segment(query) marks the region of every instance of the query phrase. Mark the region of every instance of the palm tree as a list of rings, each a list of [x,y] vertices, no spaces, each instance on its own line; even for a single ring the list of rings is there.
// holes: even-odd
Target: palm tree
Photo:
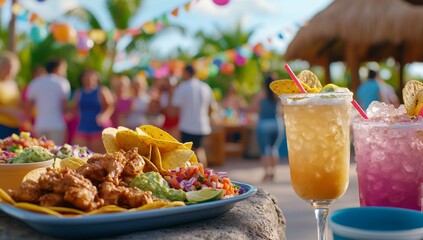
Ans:
[[[87,66],[97,70],[108,79],[113,72],[114,60],[117,54],[116,49],[118,41],[113,36],[109,36],[107,40],[100,44],[96,44],[91,50],[91,54],[84,58],[85,66]],[[106,9],[112,20],[115,29],[125,29],[129,28],[129,24],[131,19],[142,5],[142,0],[106,0]],[[89,29],[103,29],[96,16],[87,9],[81,7],[69,11],[66,15],[78,18],[88,25]]]
[[[207,34],[203,32],[198,32],[195,36],[199,39],[201,43],[199,51],[195,58],[211,56],[215,57],[218,55],[223,53],[227,50],[235,49],[248,44],[250,38],[254,32],[254,30],[248,31],[247,32],[243,30],[241,25],[238,21],[234,29],[226,29],[216,34]],[[225,92],[230,84],[235,81],[238,91],[243,94],[248,98],[249,97],[260,89],[262,80],[262,74],[257,57],[251,57],[243,67],[236,67],[234,74],[230,76],[220,74],[207,80],[212,87],[220,88]]]

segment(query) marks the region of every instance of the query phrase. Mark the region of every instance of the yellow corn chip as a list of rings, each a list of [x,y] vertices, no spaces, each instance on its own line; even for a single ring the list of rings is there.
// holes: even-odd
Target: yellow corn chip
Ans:
[[[403,98],[404,104],[406,111],[409,116],[415,116],[416,112],[416,109],[419,103],[419,102],[423,102],[423,99],[419,100],[419,95],[423,90],[423,83],[419,81],[415,80],[410,80],[412,81],[407,82],[402,91],[403,93]]]
[[[0,189],[0,201],[3,202],[13,205],[15,204],[15,202],[11,196],[5,191],[1,188]]]
[[[55,216],[63,216],[58,212],[53,210],[46,207],[44,207],[30,203],[24,202],[19,202],[14,204],[15,207],[30,211],[34,212],[47,214]]]
[[[147,156],[149,153],[149,144],[146,144],[144,138],[135,131],[124,127],[118,127],[118,130],[116,134],[116,140],[120,148],[124,150],[124,151],[128,151],[133,148],[136,147],[138,148],[138,153],[143,156]]]
[[[121,149],[120,148],[116,140],[116,136],[117,130],[118,129],[109,127],[110,128],[105,128],[102,132],[102,138],[103,144],[108,154],[109,153],[117,152]]]
[[[322,87],[322,86],[317,76],[312,72],[308,70],[304,70],[300,72],[300,74],[296,77],[298,78],[300,82],[304,83],[312,89],[313,88],[320,90]]]

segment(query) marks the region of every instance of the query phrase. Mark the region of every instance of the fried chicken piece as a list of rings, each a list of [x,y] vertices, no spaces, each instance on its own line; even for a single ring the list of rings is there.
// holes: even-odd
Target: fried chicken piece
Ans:
[[[70,203],[75,207],[81,210],[85,211],[89,211],[93,210],[102,206],[104,202],[101,198],[100,200],[95,192],[95,194],[88,188],[80,188],[72,187],[66,191],[64,196],[64,200]]]
[[[142,156],[138,154],[138,152],[137,148],[134,148],[129,151],[125,153],[125,157],[126,157],[128,161],[126,163],[123,169],[121,176],[124,182],[128,183],[132,181],[135,177],[141,174],[142,174],[144,166],[145,166],[145,162]]]
[[[119,203],[119,198],[121,193],[125,187],[120,186],[116,186],[114,183],[110,182],[103,182],[103,183],[99,185],[99,195],[104,201],[104,205],[118,205]]]
[[[103,155],[96,155],[87,160],[87,164],[77,169],[78,172],[98,185],[103,182],[108,181],[115,183],[117,186],[119,183],[119,179],[124,167],[128,160],[125,156],[123,151],[119,151],[121,152],[110,153]]]
[[[53,206],[64,206],[65,204],[65,202],[63,194],[52,193],[48,193],[39,198],[40,204],[40,206],[44,206],[46,207]]]
[[[124,167],[128,160],[125,156],[121,150],[120,152],[116,152],[112,154],[106,154],[103,159],[101,165],[106,171],[108,173],[106,179],[115,183],[118,184],[120,175],[123,171]]]
[[[102,182],[105,181],[107,174],[106,170],[101,166],[101,164],[103,160],[103,155],[95,155],[93,156],[87,160],[87,164],[78,168],[77,171],[79,173],[90,180],[97,185]]]
[[[63,177],[63,173],[62,175],[61,172],[49,167],[45,173],[40,176],[38,180],[39,188],[45,191],[50,192],[54,192],[54,188],[56,187]]]
[[[125,188],[123,192],[121,193],[119,201],[120,205],[128,206],[130,208],[134,208],[142,206],[146,204],[151,203],[154,201],[154,197],[153,197],[151,192],[147,191],[143,191],[137,188],[130,187],[126,188]]]
[[[104,205],[115,205],[122,206],[126,208],[134,208],[139,207],[148,203],[153,203],[154,199],[151,192],[147,191],[145,192],[137,188],[118,186],[111,182],[103,182],[99,187],[99,196],[104,199]]]
[[[39,199],[42,195],[42,191],[39,187],[38,183],[32,180],[27,180],[23,182],[22,182],[17,190],[12,190],[10,193],[11,197],[17,202],[23,202],[38,203]]]
[[[69,169],[65,169],[57,170],[50,168],[48,168],[46,173],[42,175],[39,179],[39,185],[41,189],[56,194],[62,195],[65,203],[67,203],[81,210],[88,211],[95,209],[102,205],[103,201],[98,197],[98,193],[96,188],[91,182],[91,181],[85,178],[80,174],[73,170]]]

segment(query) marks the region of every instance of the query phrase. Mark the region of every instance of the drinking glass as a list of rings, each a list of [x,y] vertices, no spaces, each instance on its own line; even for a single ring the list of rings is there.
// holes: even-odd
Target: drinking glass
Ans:
[[[355,153],[355,159],[357,163],[357,169],[360,203],[361,206],[382,206],[402,208],[406,208],[421,211],[421,185],[423,182],[423,121],[418,119],[412,120],[408,120],[398,117],[390,117],[389,122],[381,118],[366,120],[358,119],[354,119],[352,123],[353,129]]]
[[[350,149],[350,113],[352,97],[352,92],[333,93],[313,93],[291,94],[280,96],[283,107],[288,147],[288,152],[291,182],[294,190],[299,197],[310,203],[314,210],[317,222],[318,240],[326,240],[326,220],[329,210],[329,205],[344,194],[347,188],[349,181]]]

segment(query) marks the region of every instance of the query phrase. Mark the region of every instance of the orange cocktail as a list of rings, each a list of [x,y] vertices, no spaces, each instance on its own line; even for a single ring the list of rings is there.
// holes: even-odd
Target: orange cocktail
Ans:
[[[350,116],[349,112],[351,107],[352,93],[347,92],[343,93],[319,93],[282,95],[281,98],[284,109],[284,115],[286,128],[291,181],[294,189],[297,195],[314,205],[328,204],[343,195],[347,188],[349,180],[350,148]]]

